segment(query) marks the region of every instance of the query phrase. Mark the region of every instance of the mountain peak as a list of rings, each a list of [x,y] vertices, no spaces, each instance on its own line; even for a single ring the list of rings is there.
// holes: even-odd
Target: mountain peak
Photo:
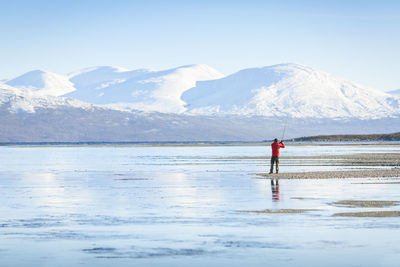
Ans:
[[[69,80],[67,76],[57,74],[41,70],[33,70],[6,82],[9,85],[20,89],[37,91],[39,93],[46,95],[60,96],[75,90],[74,86]]]
[[[287,63],[282,63],[266,66],[264,67],[275,68],[284,68],[301,69],[312,69],[312,68],[302,64],[289,62]]]
[[[169,72],[173,73],[174,72],[178,72],[183,71],[197,73],[203,73],[207,75],[211,79],[215,79],[224,77],[225,76],[210,66],[206,64],[191,64],[189,65],[185,65],[170,69],[164,71],[162,71],[167,73]]]
[[[38,69],[36,70],[34,70],[27,72],[24,74],[22,74],[26,76],[31,75],[41,75],[45,74],[49,73],[47,74],[53,74],[50,72]]]
[[[72,78],[79,75],[94,72],[100,73],[121,72],[127,72],[131,70],[117,66],[95,66],[86,68],[76,71],[72,72],[66,75],[70,78]]]
[[[212,67],[206,64],[202,63],[198,64],[193,64],[183,65],[176,68],[176,69],[183,68],[196,68],[209,69],[213,69]]]

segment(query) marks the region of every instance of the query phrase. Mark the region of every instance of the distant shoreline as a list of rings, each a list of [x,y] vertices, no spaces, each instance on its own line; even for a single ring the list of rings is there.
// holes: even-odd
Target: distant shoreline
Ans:
[[[400,141],[400,132],[395,132],[397,133],[381,134],[364,134],[366,135],[361,134],[333,135],[324,135],[312,136],[296,138],[292,139],[295,141],[326,141],[324,142],[335,141],[339,142],[346,141],[373,141]]]

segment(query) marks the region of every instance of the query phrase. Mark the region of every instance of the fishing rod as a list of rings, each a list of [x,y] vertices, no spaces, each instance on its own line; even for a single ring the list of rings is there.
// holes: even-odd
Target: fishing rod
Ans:
[[[285,121],[282,135],[281,142],[283,141],[286,129],[288,118],[288,116],[287,116]]]

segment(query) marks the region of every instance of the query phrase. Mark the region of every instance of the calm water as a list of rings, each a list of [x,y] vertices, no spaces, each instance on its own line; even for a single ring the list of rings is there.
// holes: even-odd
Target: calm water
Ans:
[[[280,180],[279,193],[273,192],[269,180],[259,179],[254,173],[268,170],[268,161],[261,159],[242,159],[236,157],[263,156],[270,154],[269,148],[262,146],[161,147],[122,146],[104,147],[0,147],[0,212],[0,266],[237,266],[322,266],[397,266],[400,259],[400,218],[359,218],[331,217],[333,213],[374,210],[400,210],[400,207],[382,208],[354,208],[336,207],[330,203],[340,200],[400,200],[400,184],[359,184],[371,179],[321,180]],[[281,155],[317,155],[380,152],[400,153],[400,146],[288,146]],[[355,168],[318,161],[281,160],[281,171],[330,170]],[[317,210],[301,214],[266,214],[244,213],[239,210],[285,209],[304,208]],[[383,181],[399,180],[382,178]]]

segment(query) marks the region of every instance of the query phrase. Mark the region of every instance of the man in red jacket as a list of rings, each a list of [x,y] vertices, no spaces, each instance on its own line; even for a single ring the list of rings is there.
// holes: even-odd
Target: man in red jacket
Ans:
[[[280,151],[279,153],[280,148],[286,148],[282,140],[279,144],[277,138],[275,138],[273,143],[271,144],[272,152],[271,163],[270,172],[269,172],[270,174],[273,173],[273,167],[275,162],[276,164],[276,173],[280,172],[279,171],[279,159]]]

